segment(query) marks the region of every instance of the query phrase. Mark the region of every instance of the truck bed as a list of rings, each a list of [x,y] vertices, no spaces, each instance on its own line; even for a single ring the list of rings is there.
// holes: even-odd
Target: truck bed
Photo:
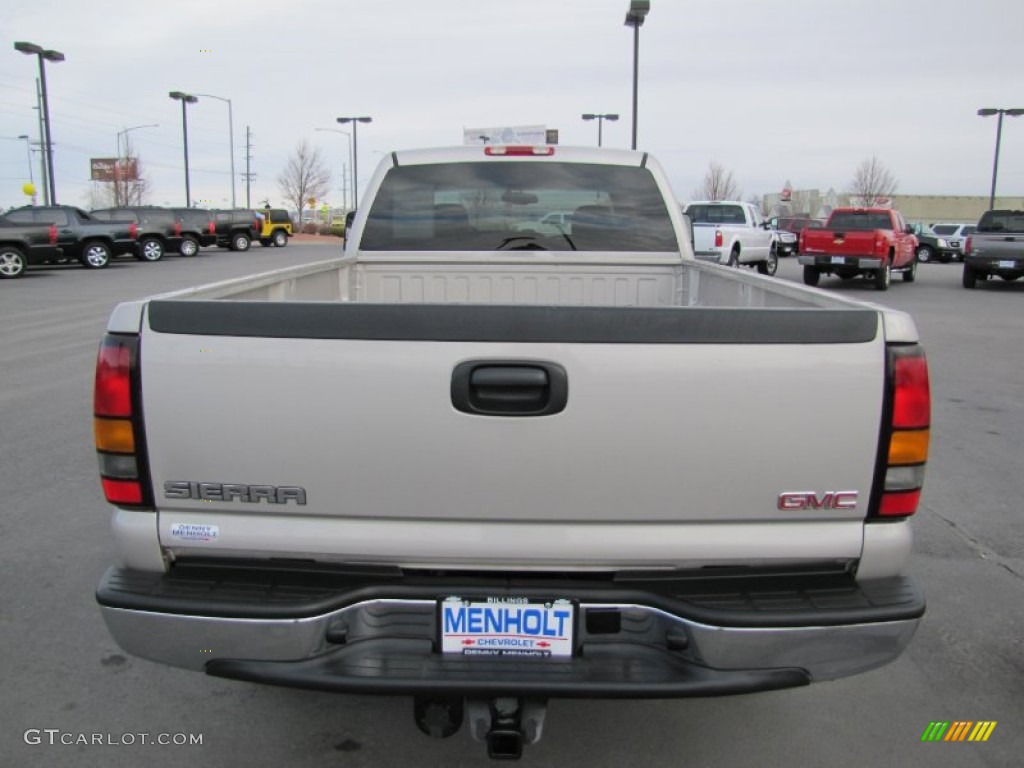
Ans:
[[[872,488],[882,402],[874,382],[882,381],[886,360],[879,312],[834,297],[710,265],[655,258],[579,262],[518,255],[499,262],[417,254],[416,258],[342,259],[302,266],[122,305],[112,318],[111,332],[139,332],[142,316],[146,431],[155,488],[178,482],[260,483],[304,488],[307,504],[239,504],[229,499],[160,498],[161,542],[179,555],[253,553],[266,541],[280,542],[289,555],[372,563],[477,567],[483,564],[580,569],[766,560],[855,561],[862,548],[864,511]],[[557,416],[527,419],[465,416],[451,408],[452,370],[466,360],[553,361],[568,370],[569,407]],[[859,489],[861,503],[853,510],[780,511],[778,493],[808,487],[810,477],[821,490]],[[172,527],[214,521],[220,526],[217,541],[198,542],[175,536]],[[843,433],[849,462],[815,449],[816,434]],[[726,532],[740,520],[758,533],[735,542]],[[888,338],[913,331],[894,312]],[[555,535],[551,523],[575,523]],[[781,397],[799,385],[801,398]]]

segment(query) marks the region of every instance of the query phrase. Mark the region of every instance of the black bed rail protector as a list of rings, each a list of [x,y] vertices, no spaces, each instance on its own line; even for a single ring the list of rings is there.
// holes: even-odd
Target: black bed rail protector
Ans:
[[[821,344],[864,343],[873,340],[879,331],[879,314],[872,309],[808,308],[581,307],[522,305],[391,304],[154,300],[148,304],[149,328],[160,333],[218,336],[325,339],[478,342],[668,344]]]

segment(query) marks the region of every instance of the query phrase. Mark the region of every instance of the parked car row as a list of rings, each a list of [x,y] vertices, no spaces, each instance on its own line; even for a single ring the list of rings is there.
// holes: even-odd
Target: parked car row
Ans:
[[[277,209],[252,210],[248,209],[211,210],[149,206],[130,206],[101,209],[88,212],[74,206],[25,206],[0,215],[0,279],[19,278],[28,267],[36,265],[77,264],[94,269],[106,267],[115,256],[129,255],[146,262],[159,262],[167,253],[177,253],[187,257],[195,256],[202,247],[214,245],[238,251],[247,251],[255,240],[266,246],[285,247],[293,231],[288,211]]]

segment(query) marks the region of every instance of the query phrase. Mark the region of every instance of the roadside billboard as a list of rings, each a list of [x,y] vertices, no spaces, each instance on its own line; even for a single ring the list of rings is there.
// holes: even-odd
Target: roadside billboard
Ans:
[[[90,162],[91,180],[103,182],[126,181],[138,181],[136,158],[91,158]]]

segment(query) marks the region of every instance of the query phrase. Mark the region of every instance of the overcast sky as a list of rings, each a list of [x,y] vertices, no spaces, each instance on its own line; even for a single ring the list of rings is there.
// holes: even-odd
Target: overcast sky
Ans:
[[[181,105],[166,95],[172,90],[219,95],[233,100],[237,201],[244,206],[245,127],[252,129],[253,200],[284,204],[276,179],[297,142],[305,138],[321,149],[335,176],[329,201],[340,206],[342,166],[348,160],[347,138],[314,128],[340,128],[336,116],[370,115],[357,134],[361,188],[384,152],[395,149],[460,144],[465,126],[540,125],[559,129],[561,144],[596,145],[597,124],[579,119],[583,112],[618,112],[623,119],[603,126],[606,146],[630,146],[633,31],[622,24],[629,0],[180,0],[5,0],[0,11],[0,137],[39,136],[34,92],[38,58],[14,51],[14,41],[32,42],[65,53],[66,62],[46,65],[59,202],[85,205],[91,157],[114,157],[119,130],[150,123],[130,134],[152,184],[151,203],[181,205],[184,201]],[[860,161],[874,155],[895,174],[902,194],[988,195],[997,119],[975,116],[979,107],[1024,107],[1024,66],[1020,61],[1024,3],[1019,0],[787,0],[655,0],[640,34],[639,143],[663,162],[679,200],[688,200],[713,159],[733,171],[744,197],[779,191],[788,179],[795,187],[846,190]],[[227,104],[203,97],[188,109],[192,198],[207,206],[230,206]],[[998,193],[1024,196],[1024,118],[1004,119]],[[23,204],[29,164],[25,141],[0,141],[0,207]]]

